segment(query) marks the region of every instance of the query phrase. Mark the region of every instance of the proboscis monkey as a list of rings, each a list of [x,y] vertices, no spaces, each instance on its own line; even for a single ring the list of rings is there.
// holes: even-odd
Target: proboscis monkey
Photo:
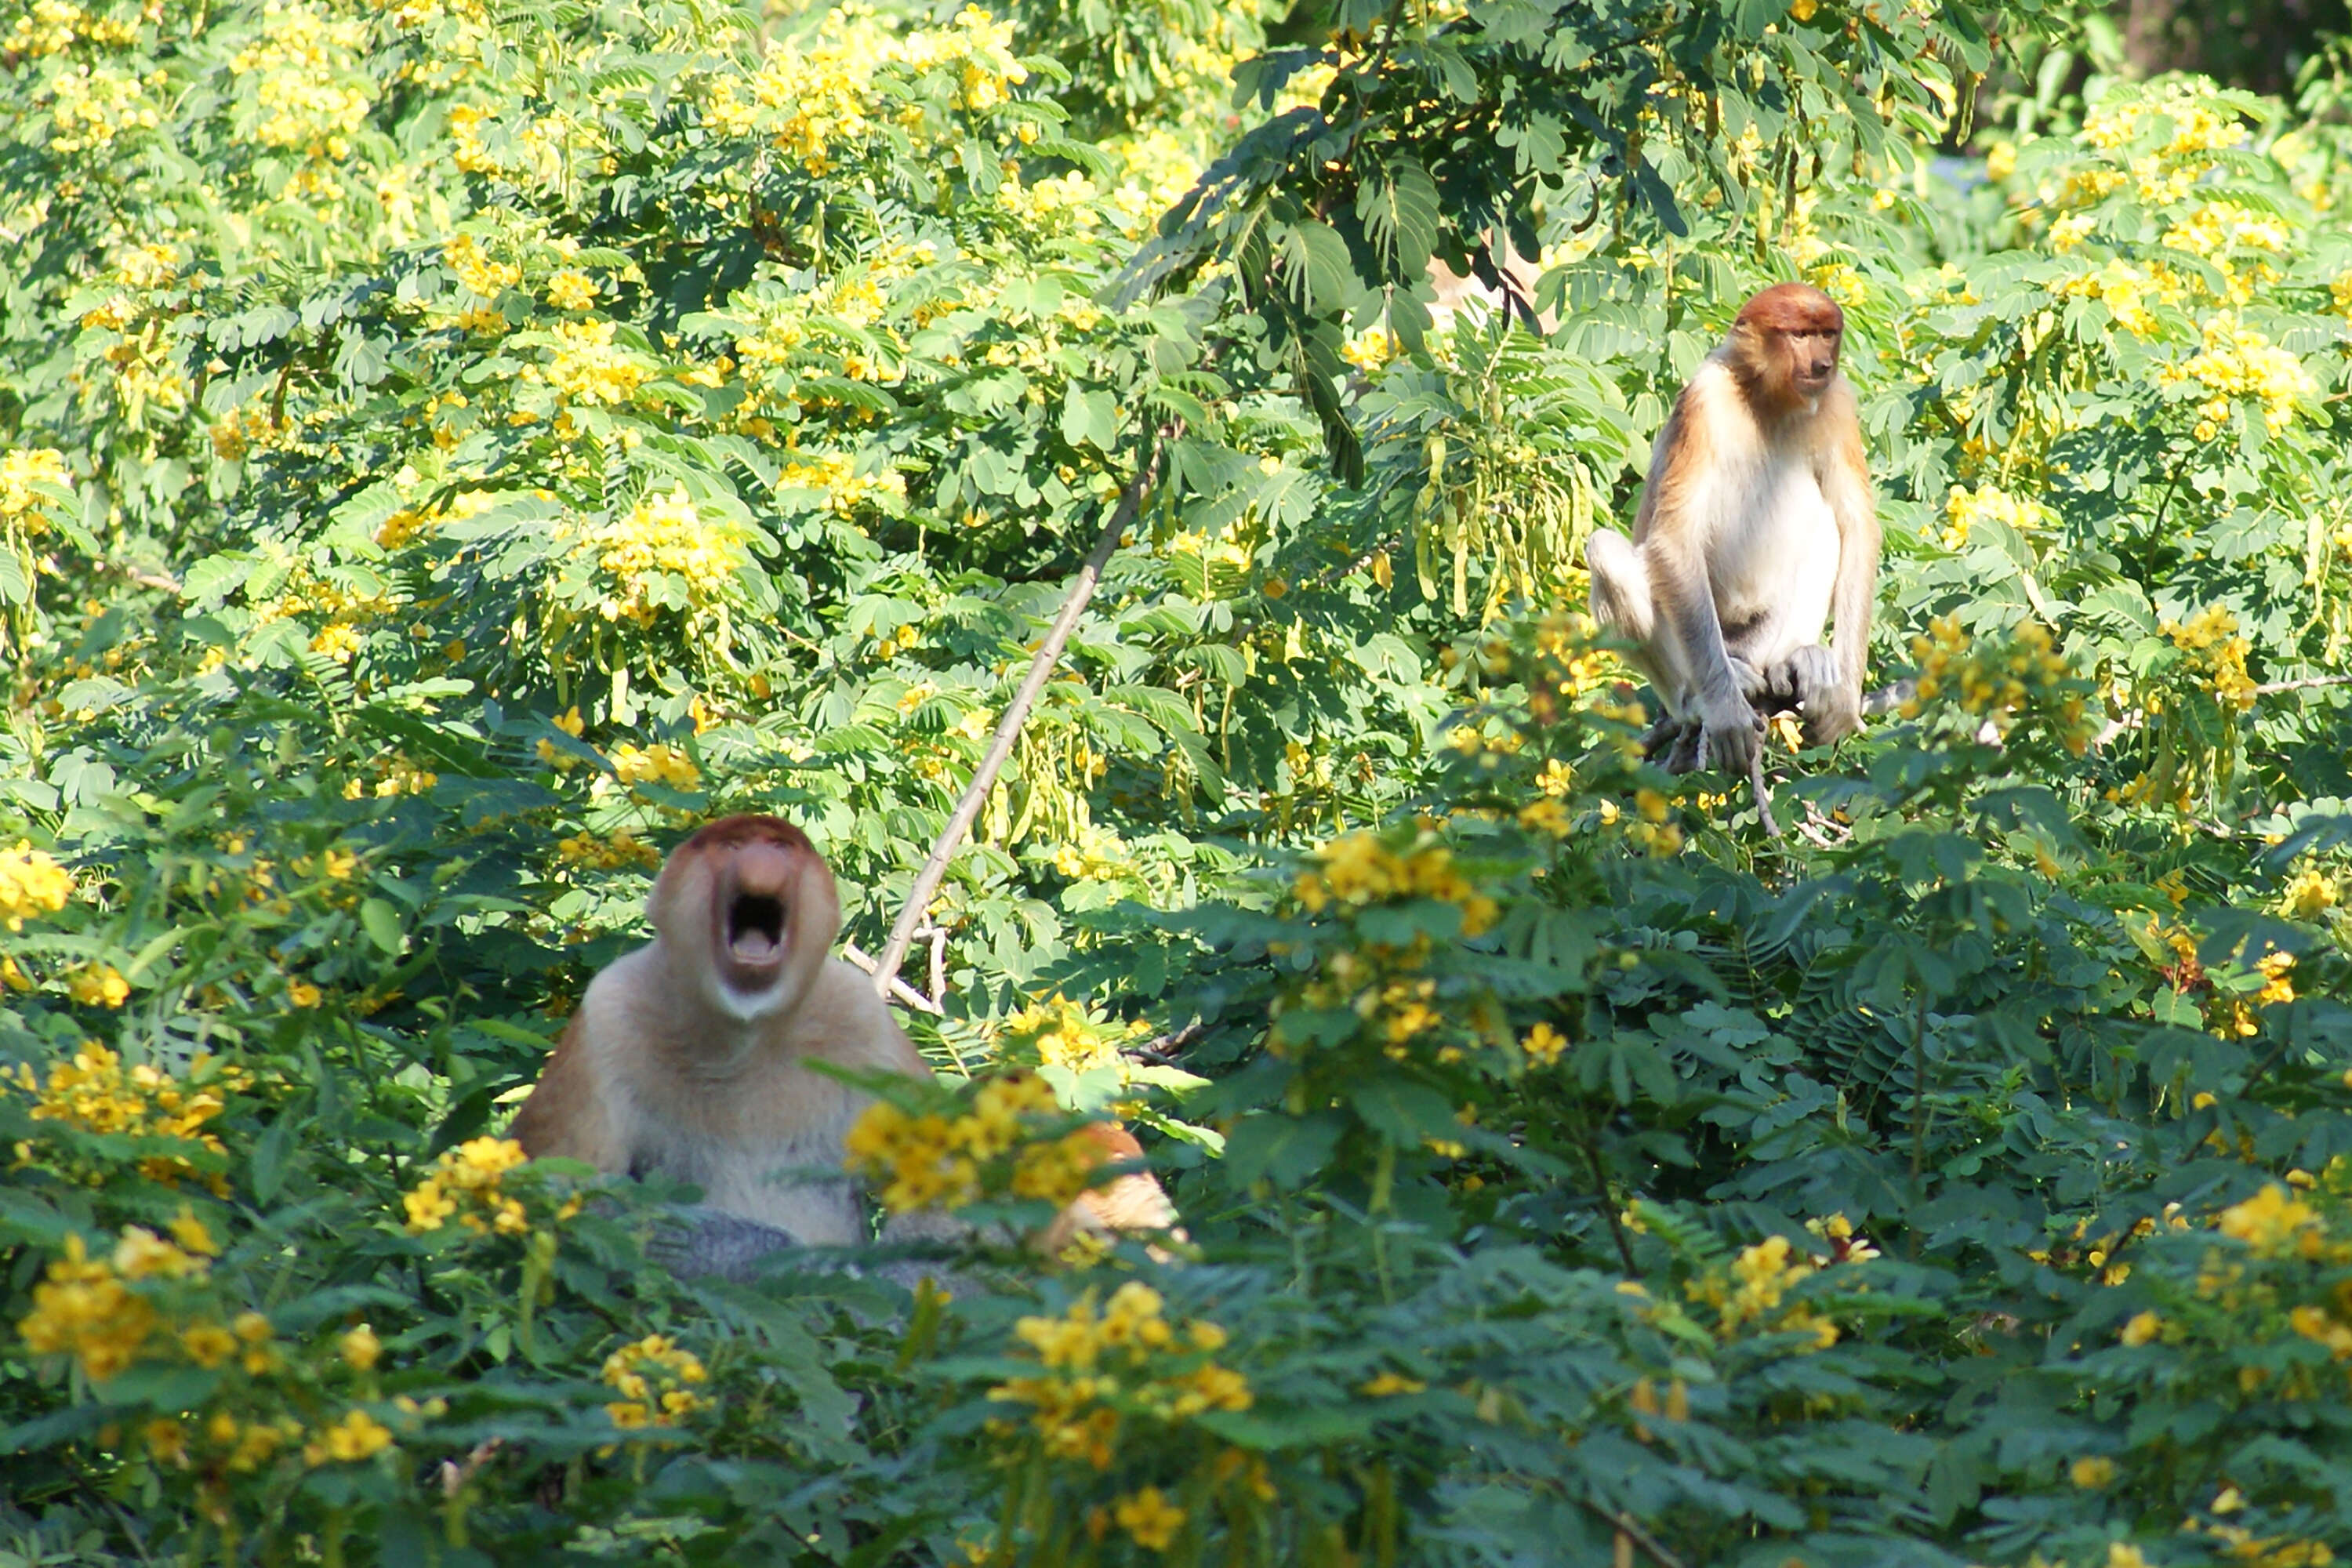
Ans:
[[[1674,772],[1712,765],[1736,775],[1748,773],[1759,755],[1759,703],[1801,710],[1813,742],[1827,744],[1859,726],[1881,540],[1853,389],[1839,369],[1843,314],[1828,294],[1790,282],[1764,289],[1742,307],[1728,334],[1684,387],[1656,442],[1632,541],[1604,528],[1587,542],[1595,619],[1641,647],[1635,657],[1669,711],[1650,742]],[[1833,613],[1834,642],[1822,641]]]
[[[868,1239],[859,1194],[842,1171],[845,1136],[871,1098],[810,1068],[814,1061],[865,1073],[881,1068],[928,1080],[930,1071],[862,973],[831,954],[841,915],[832,872],[800,829],[774,816],[737,816],[708,825],[677,847],[664,865],[647,902],[655,940],[609,964],[592,983],[510,1131],[530,1155],[575,1158],[608,1173],[661,1176],[700,1186],[707,1206],[810,1245],[844,1246]],[[1168,1223],[1174,1217],[1152,1178],[1129,1173],[1080,1198],[1055,1228]],[[1107,1125],[1097,1135],[1115,1159],[1140,1154],[1131,1137]],[[1113,1198],[1139,1179],[1160,1199],[1150,1214]],[[713,1232],[729,1247],[761,1251],[784,1243]],[[955,1228],[951,1223],[911,1227],[912,1235],[937,1237]]]

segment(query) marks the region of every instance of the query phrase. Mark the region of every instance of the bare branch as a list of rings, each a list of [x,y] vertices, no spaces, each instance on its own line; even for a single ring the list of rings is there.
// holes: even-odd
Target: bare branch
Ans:
[[[915,880],[883,951],[873,967],[877,992],[887,997],[916,931],[951,860],[990,793],[1036,699],[1040,695],[1122,534],[1134,521],[1143,495],[1157,475],[1160,449],[1154,441],[1072,584],[1067,599],[1034,658],[1026,678],[1002,717],[989,750],[973,774]]]

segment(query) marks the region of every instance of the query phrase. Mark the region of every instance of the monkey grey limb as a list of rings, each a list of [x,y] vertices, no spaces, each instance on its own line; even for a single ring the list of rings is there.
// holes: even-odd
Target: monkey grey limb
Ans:
[[[944,1258],[934,1258],[927,1253],[942,1250],[934,1247],[908,1257],[907,1247],[887,1244],[866,1257],[856,1256],[856,1249],[804,1247],[798,1238],[781,1227],[699,1205],[668,1209],[661,1226],[645,1244],[647,1258],[680,1279],[716,1279],[740,1284],[787,1267],[783,1255],[790,1254],[790,1271],[880,1279],[912,1291],[926,1277],[947,1286],[953,1277]]]

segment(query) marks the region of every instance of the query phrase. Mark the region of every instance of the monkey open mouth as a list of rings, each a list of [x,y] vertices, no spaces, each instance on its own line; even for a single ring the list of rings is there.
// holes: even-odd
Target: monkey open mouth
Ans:
[[[726,943],[730,959],[748,967],[763,967],[778,960],[782,950],[786,911],[783,900],[773,895],[739,891],[728,908],[725,924]]]

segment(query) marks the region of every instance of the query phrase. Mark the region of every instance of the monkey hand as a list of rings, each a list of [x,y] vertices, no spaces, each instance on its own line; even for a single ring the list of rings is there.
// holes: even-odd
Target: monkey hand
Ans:
[[[1844,688],[1837,686],[1805,706],[1807,739],[1812,745],[1830,745],[1861,727],[1861,706]]]
[[[1745,699],[1735,693],[1724,700],[1702,701],[1699,708],[1699,737],[1693,766],[1698,769],[1713,768],[1737,777],[1746,777],[1759,750],[1762,721]]]

